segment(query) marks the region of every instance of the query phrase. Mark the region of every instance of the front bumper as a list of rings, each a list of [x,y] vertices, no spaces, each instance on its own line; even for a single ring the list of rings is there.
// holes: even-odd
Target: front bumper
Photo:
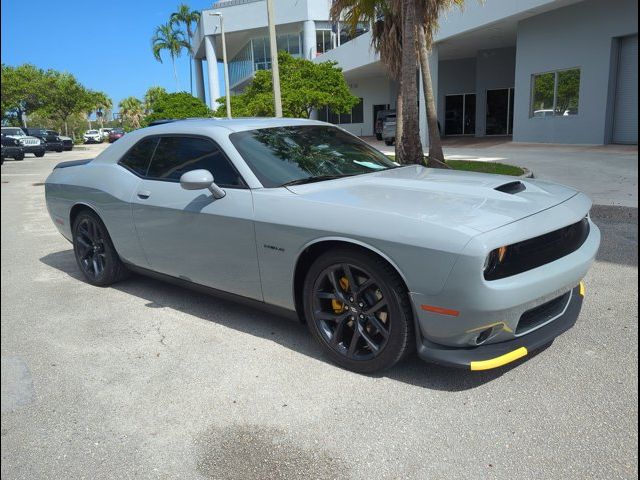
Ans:
[[[418,354],[423,360],[451,367],[468,368],[475,371],[497,368],[524,357],[530,352],[540,348],[550,343],[558,336],[573,327],[576,322],[580,312],[584,296],[584,285],[581,281],[580,284],[571,290],[571,294],[563,313],[552,321],[524,335],[511,340],[498,343],[486,344],[471,348],[450,347],[434,343],[424,339],[418,349]]]
[[[23,145],[23,146],[25,153],[29,153],[36,154],[44,153],[46,150],[44,145],[42,144],[38,144],[40,145]]]
[[[61,142],[47,142],[45,145],[46,150],[49,151],[60,151],[64,149],[63,143]]]

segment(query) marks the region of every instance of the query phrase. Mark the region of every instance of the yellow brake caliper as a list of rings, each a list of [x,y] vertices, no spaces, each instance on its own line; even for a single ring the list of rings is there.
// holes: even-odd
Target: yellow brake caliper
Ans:
[[[334,299],[332,299],[332,308],[336,314],[343,312],[345,307],[343,303],[338,300]],[[349,282],[347,278],[345,277],[341,277],[339,281],[340,286],[346,293],[348,290],[349,286]]]

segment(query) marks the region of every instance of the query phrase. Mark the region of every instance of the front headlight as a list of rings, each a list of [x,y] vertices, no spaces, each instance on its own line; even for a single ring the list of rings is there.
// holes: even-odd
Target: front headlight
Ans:
[[[490,252],[490,254],[486,257],[483,268],[485,276],[489,274],[495,270],[497,266],[503,262],[507,256],[508,248],[507,246],[503,246]]]

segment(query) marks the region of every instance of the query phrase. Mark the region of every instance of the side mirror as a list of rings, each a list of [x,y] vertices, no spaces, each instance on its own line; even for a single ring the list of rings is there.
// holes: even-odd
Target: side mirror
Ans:
[[[200,169],[190,171],[183,174],[180,179],[180,184],[183,189],[188,190],[197,190],[206,189],[210,190],[216,200],[222,198],[226,195],[226,192],[215,184],[212,174],[208,170]]]

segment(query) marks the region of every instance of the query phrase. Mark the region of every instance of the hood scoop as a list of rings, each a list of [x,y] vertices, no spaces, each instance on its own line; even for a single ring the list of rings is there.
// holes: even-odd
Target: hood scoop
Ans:
[[[526,186],[520,181],[512,181],[514,182],[509,182],[494,188],[494,190],[509,194],[516,194],[526,190]]]

